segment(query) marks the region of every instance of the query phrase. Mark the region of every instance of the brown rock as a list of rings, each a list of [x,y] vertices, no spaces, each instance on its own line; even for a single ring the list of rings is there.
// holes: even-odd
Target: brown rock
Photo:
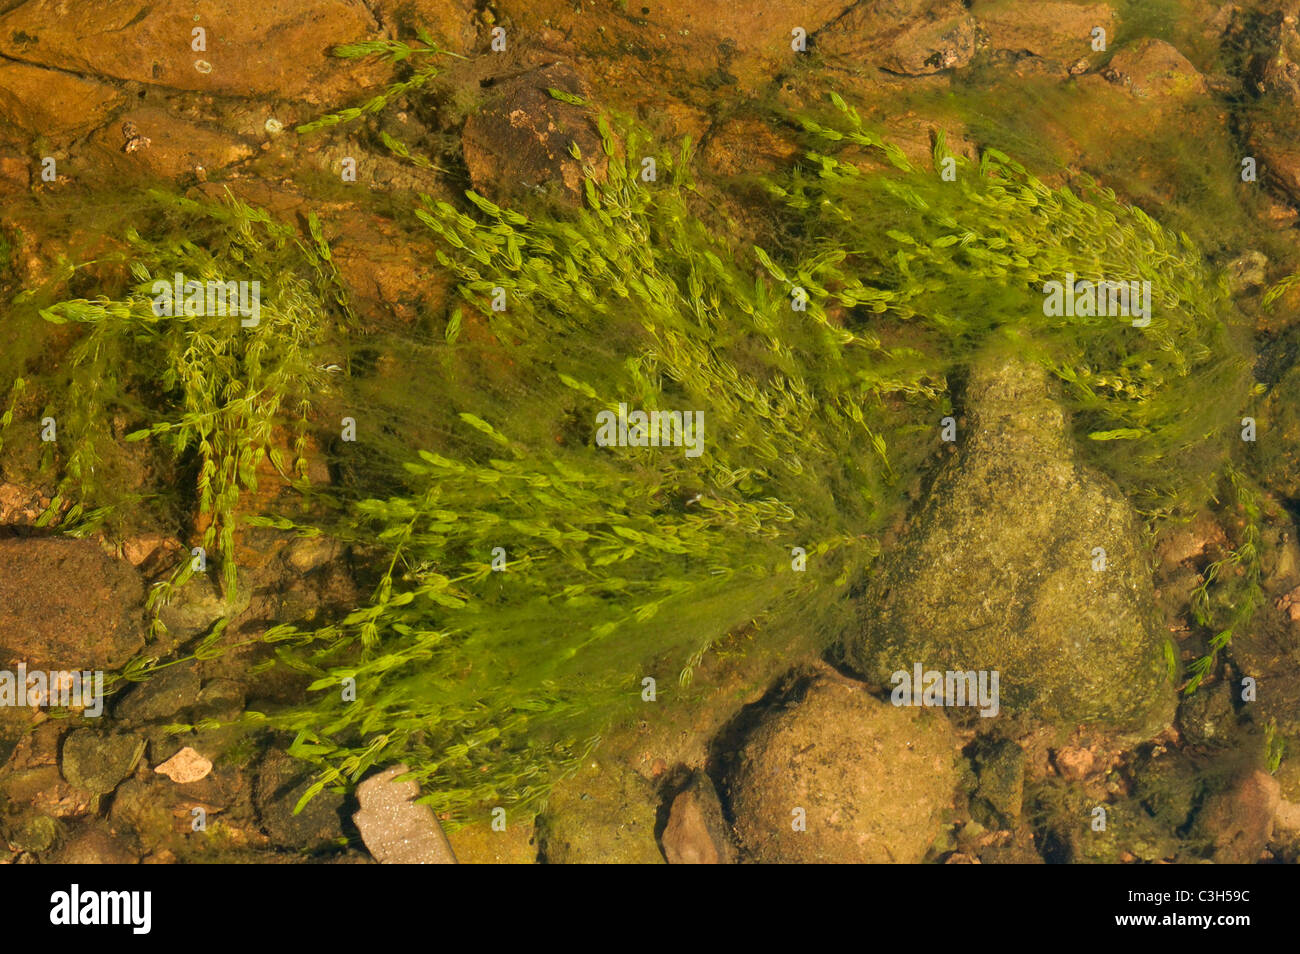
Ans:
[[[1265,771],[1256,770],[1237,779],[1231,787],[1208,798],[1198,817],[1198,825],[1213,843],[1213,861],[1222,864],[1247,864],[1257,862],[1272,834],[1274,819],[1280,800],[1279,783]]]
[[[1084,778],[1093,770],[1095,762],[1095,755],[1089,748],[1075,747],[1066,747],[1056,751],[1054,761],[1060,775],[1064,778],[1071,781],[1078,781]]]
[[[1041,2],[1036,0],[977,0],[971,6],[971,12],[979,21],[988,38],[988,45],[992,50],[1016,54],[1025,54],[1073,65],[1079,58],[1092,56],[1092,31],[1096,26],[1105,29],[1108,43],[1115,39],[1115,16],[1112,8],[1105,4],[1080,4],[1065,2]]]
[[[1300,145],[1300,123],[1293,116],[1283,120],[1273,119],[1262,120],[1252,125],[1250,133],[1250,148],[1257,161],[1260,175],[1263,180],[1276,188],[1291,203],[1300,203]]]
[[[828,670],[814,677],[801,698],[770,714],[745,741],[730,781],[731,807],[743,853],[751,860],[770,863],[914,863],[922,861],[938,832],[956,784],[955,741],[948,720],[935,710],[893,706],[868,694],[862,685]]]
[[[71,865],[103,865],[138,864],[141,858],[122,836],[100,827],[91,827],[72,837],[55,857],[55,863]]]
[[[724,820],[720,803],[712,784],[706,776],[697,774],[688,788],[677,795],[671,806],[668,822],[661,839],[665,857],[670,864],[729,864],[735,862],[735,850]]]
[[[712,172],[723,176],[758,175],[786,167],[801,151],[798,144],[784,137],[766,121],[756,117],[737,117],[720,125],[710,137],[703,151],[704,160]]]
[[[342,43],[376,37],[378,29],[374,18],[359,0],[325,3],[314,0],[236,0],[206,7],[196,20],[191,6],[147,3],[140,0],[78,5],[73,17],[65,0],[27,0],[0,16],[0,55],[18,61],[77,73],[182,89],[238,96],[271,96],[320,104],[358,95],[367,86],[381,82],[389,75],[386,67],[331,56],[330,49]],[[192,50],[194,29],[206,30],[206,50]]]
[[[253,148],[239,136],[207,124],[186,120],[160,109],[140,109],[123,114],[121,124],[116,123],[94,135],[93,142],[102,150],[111,154],[119,165],[131,164],[161,178],[175,178],[194,173],[198,167],[210,172],[230,166],[249,158],[254,154]],[[129,130],[135,137],[129,139],[125,130]],[[148,143],[133,149],[133,143]]]
[[[976,51],[976,22],[959,0],[885,0],[881,2],[855,5],[817,36],[817,48],[829,57],[841,58],[851,63],[871,62],[891,73],[913,76],[924,75],[967,65]]]
[[[0,66],[0,117],[33,137],[42,136],[57,139],[85,132],[103,123],[114,108],[122,103],[125,97],[113,87],[75,76],[68,73],[17,62],[2,62]]]
[[[494,829],[490,820],[468,825],[446,834],[456,860],[459,864],[533,864],[538,862],[538,851],[534,836],[536,831],[531,821],[515,819],[508,816],[503,830]]]
[[[369,0],[368,7],[382,17],[385,26],[396,24],[406,28],[420,26],[427,28],[443,48],[465,55],[473,54],[478,44],[478,31],[476,27],[476,4],[471,0]]]
[[[584,165],[591,165],[600,177],[608,166],[598,133],[585,109],[553,98],[548,91],[552,88],[587,99],[591,93],[571,68],[557,63],[498,81],[479,110],[466,121],[462,134],[463,153],[475,190],[499,200],[550,185],[562,197],[572,204],[581,204]],[[583,160],[574,159],[569,148],[576,142]]]
[[[583,765],[575,774],[557,784],[549,796],[545,811],[538,817],[538,835],[542,856],[547,864],[664,864],[664,859],[655,835],[657,815],[661,802],[656,790],[638,773],[619,761],[592,761]]]
[[[629,13],[640,13],[635,19],[645,25],[643,42],[649,50],[659,48],[665,43],[685,41],[692,46],[680,62],[710,67],[717,62],[742,90],[755,88],[770,80],[772,75],[801,55],[792,50],[792,31],[798,27],[807,32],[809,51],[815,48],[817,35],[854,4],[849,0],[789,0],[780,4],[735,2],[731,0],[659,0],[655,3],[629,4]]]
[[[33,526],[50,502],[37,490],[11,483],[0,483],[0,524]]]
[[[94,541],[63,538],[0,539],[0,647],[0,662],[11,668],[22,660],[31,668],[82,670],[114,669],[124,664],[145,644],[142,605],[144,585],[136,571],[126,562],[107,555]]]
[[[1170,44],[1157,39],[1143,38],[1119,50],[1112,59],[1106,71],[1108,77],[1112,74],[1123,79],[1122,85],[1126,85],[1132,94],[1140,98],[1154,98],[1162,100],[1179,99],[1209,95],[1206,80],[1186,57]]]
[[[395,778],[410,771],[406,765],[398,764],[368,778],[357,787],[356,795],[361,807],[353,819],[370,854],[381,864],[455,864],[456,860],[449,844],[432,810],[427,805],[417,804],[411,800],[419,795],[419,785],[414,781],[396,782]]]

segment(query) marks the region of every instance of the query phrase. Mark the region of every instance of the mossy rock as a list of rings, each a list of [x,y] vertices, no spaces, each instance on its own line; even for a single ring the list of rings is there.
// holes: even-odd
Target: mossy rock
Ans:
[[[975,809],[981,817],[980,821],[988,821],[1006,827],[1013,827],[1021,815],[1026,763],[1026,754],[1018,744],[1008,739],[982,740],[973,755],[978,781]]]
[[[829,671],[816,676],[799,699],[770,713],[748,736],[727,784],[735,826],[745,860],[763,863],[919,863],[939,834],[957,784],[956,741],[947,718],[935,711],[893,706],[872,696],[861,684]]]
[[[132,773],[146,747],[146,739],[131,734],[103,733],[83,727],[71,733],[64,742],[60,767],[64,778],[71,784],[97,795],[109,794]]]
[[[1292,499],[1300,498],[1300,365],[1296,365],[1286,372],[1271,390],[1265,401],[1258,425],[1255,452],[1256,471],[1261,481],[1271,490],[1283,498]]]
[[[864,627],[843,645],[847,663],[885,687],[897,670],[911,673],[918,662],[927,670],[988,670],[1000,673],[1001,709],[1060,724],[1098,723],[1146,735],[1168,724],[1174,704],[1166,637],[1160,633],[1148,557],[1137,514],[1112,483],[1080,460],[1063,411],[1054,399],[1046,374],[1039,366],[999,351],[988,351],[975,362],[967,387],[968,428],[960,457],[939,474],[913,528],[884,559],[863,603]]]
[[[1080,863],[1118,864],[1131,859],[1150,863],[1177,858],[1184,846],[1173,829],[1150,815],[1132,799],[1105,805],[1105,828],[1093,827],[1097,821],[1090,810],[1084,811],[1073,827],[1073,862]]]
[[[542,857],[549,863],[665,864],[655,833],[659,800],[652,786],[635,772],[617,763],[590,761],[574,776],[555,787],[537,824]]]

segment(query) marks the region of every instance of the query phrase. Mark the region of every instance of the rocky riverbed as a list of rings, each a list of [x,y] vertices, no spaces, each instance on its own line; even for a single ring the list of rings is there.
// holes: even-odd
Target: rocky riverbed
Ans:
[[[1296,862],[1300,840],[1300,285],[1264,302],[1265,290],[1300,267],[1300,2],[973,0],[801,0],[778,4],[701,0],[337,0],[168,5],[109,0],[67,17],[53,0],[0,0],[0,325],[13,346],[0,364],[0,394],[16,411],[0,446],[0,670],[116,672],[141,658],[172,662],[137,684],[117,684],[100,717],[8,702],[0,707],[0,859],[15,863],[223,862],[762,863]],[[250,733],[240,720],[301,698],[311,676],[270,667],[269,627],[343,616],[373,580],[363,549],[266,526],[238,525],[232,542],[245,583],[232,603],[214,578],[196,576],[154,616],[148,594],[189,557],[204,524],[195,499],[127,506],[124,518],[79,537],[60,532],[70,506],[42,461],[41,406],[10,383],[60,363],[77,332],[33,319],[30,304],[55,283],[93,299],[102,275],[84,264],[121,250],[134,203],[146,189],[244,200],[302,229],[315,212],[360,329],[414,337],[456,305],[456,287],[431,240],[394,211],[400,194],[463,205],[467,187],[498,203],[543,198],[567,209],[583,202],[582,160],[601,156],[601,133],[574,97],[630,117],[661,142],[691,137],[700,219],[750,241],[779,230],[759,179],[803,155],[795,116],[831,91],[852,102],[912,160],[928,162],[939,131],[955,155],[1008,152],[1053,187],[1091,177],[1193,242],[1230,282],[1258,382],[1248,413],[1256,434],[1236,462],[1250,491],[1231,497],[1226,478],[1200,512],[1160,523],[1095,467],[1079,444],[1059,381],[1002,348],[980,354],[952,390],[954,439],[936,442],[865,586],[853,595],[853,626],[828,646],[754,626],[731,633],[699,661],[689,690],[617,718],[534,815],[484,803],[436,818],[392,769],[362,790],[328,788],[298,809],[316,771],[287,733]],[[366,100],[393,78],[380,62],[330,55],[339,44],[413,37],[418,27],[451,54],[439,75],[365,121],[299,135],[295,127]],[[1202,585],[1244,574],[1243,543],[1258,558],[1258,601],[1191,693],[1187,668],[1212,650]],[[938,692],[927,704],[897,705],[898,672],[998,672],[996,718]],[[196,475],[138,442],[111,476],[126,501],[153,501],[151,488],[192,486]],[[291,497],[268,458],[244,513]],[[403,356],[397,347],[365,358],[380,383]],[[478,381],[508,389],[512,367],[483,363]],[[349,475],[316,463],[318,484],[346,483]],[[384,145],[385,136],[418,148],[421,162]],[[486,341],[487,324],[468,318],[463,335]]]

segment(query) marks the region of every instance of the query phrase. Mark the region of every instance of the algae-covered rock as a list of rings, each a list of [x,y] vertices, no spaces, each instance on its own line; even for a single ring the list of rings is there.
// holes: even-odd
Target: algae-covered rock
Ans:
[[[939,474],[913,528],[884,559],[864,601],[862,631],[848,638],[843,651],[849,664],[884,687],[899,670],[998,671],[1001,708],[1064,724],[1098,722],[1145,734],[1167,724],[1174,703],[1165,643],[1158,626],[1148,558],[1135,512],[1112,483],[1079,460],[1064,413],[1052,398],[1046,373],[1036,365],[990,351],[972,368],[966,396],[970,419],[960,457]]]
[[[948,720],[936,711],[894,706],[870,695],[862,685],[829,671],[814,678],[799,702],[774,712],[754,729],[740,752],[729,785],[732,814],[745,858],[761,863],[919,863],[939,833],[945,809],[950,805],[957,780],[954,737]]]
[[[1013,824],[1019,819],[1022,806],[1026,757],[1024,750],[1013,741],[1006,739],[982,741],[973,755],[978,781],[976,794],[982,814],[991,821]]]
[[[1300,365],[1296,365],[1286,372],[1270,391],[1259,419],[1255,451],[1257,472],[1264,485],[1281,497],[1292,499],[1300,498]]]
[[[572,778],[558,784],[551,794],[545,812],[538,818],[538,833],[546,863],[634,863],[665,864],[655,836],[659,800],[652,786],[632,770],[614,762],[590,762]]]
[[[64,778],[73,785],[98,795],[110,793],[131,773],[147,745],[145,740],[135,735],[113,733],[105,734],[84,727],[70,734],[63,745],[61,768]]]

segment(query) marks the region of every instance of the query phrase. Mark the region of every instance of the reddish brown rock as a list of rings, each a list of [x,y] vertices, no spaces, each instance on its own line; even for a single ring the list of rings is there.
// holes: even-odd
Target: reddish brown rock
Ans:
[[[114,87],[75,76],[58,70],[48,69],[17,62],[2,62],[0,66],[0,118],[32,137],[46,137],[58,139],[85,132],[104,122],[113,109],[125,101],[125,97]]]
[[[114,669],[126,663],[144,644],[145,630],[143,609],[144,583],[129,563],[106,554],[94,541],[63,538],[0,539],[0,648],[0,664],[10,668],[24,660],[30,668],[81,670]]]
[[[554,64],[496,82],[482,107],[466,121],[462,134],[463,154],[475,189],[499,201],[524,192],[546,188],[573,204],[581,203],[584,165],[591,165],[601,177],[607,165],[598,133],[586,109],[551,97],[551,88],[588,99],[590,93],[579,77],[564,64]],[[576,143],[583,159],[575,159],[569,149]]]
[[[669,818],[661,839],[665,857],[670,864],[729,864],[735,862],[735,850],[724,820],[720,803],[712,784],[705,776],[697,775],[688,788],[677,795],[671,806]]]
[[[238,0],[207,6],[198,15],[190,5],[152,4],[139,0],[79,4],[73,16],[65,0],[27,0],[0,16],[0,54],[12,60],[89,75],[182,89],[238,96],[268,96],[329,104],[387,79],[388,67],[331,56],[336,45],[378,36],[378,25],[361,0],[322,3],[312,0]],[[206,31],[202,50],[194,50],[196,28]]]

